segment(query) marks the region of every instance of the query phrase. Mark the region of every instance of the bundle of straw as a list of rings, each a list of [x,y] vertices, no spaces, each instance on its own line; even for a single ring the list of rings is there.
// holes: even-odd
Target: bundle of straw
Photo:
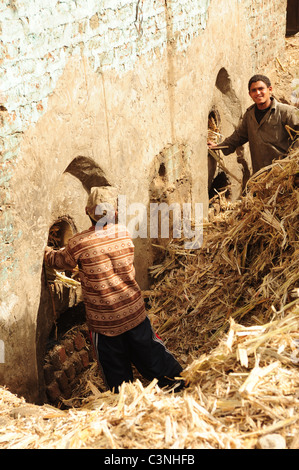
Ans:
[[[212,222],[204,224],[204,238],[202,248],[196,251],[185,250],[182,241],[175,243],[171,241],[166,250],[165,261],[158,266],[152,267],[151,272],[155,282],[151,291],[146,293],[151,307],[150,315],[160,335],[167,333],[167,341],[171,349],[183,355],[193,351],[213,348],[223,332],[227,331],[230,319],[247,324],[267,321],[282,314],[294,300],[292,296],[293,289],[298,288],[299,272],[298,268],[299,262],[298,231],[299,227],[299,193],[298,189],[299,157],[299,149],[283,160],[275,162],[254,175],[248,182],[245,195],[228,210],[218,215]]]

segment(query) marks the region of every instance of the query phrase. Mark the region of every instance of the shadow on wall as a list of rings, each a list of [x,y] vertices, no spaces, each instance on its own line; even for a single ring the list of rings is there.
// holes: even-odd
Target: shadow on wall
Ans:
[[[81,156],[77,156],[64,171],[71,174],[80,180],[85,190],[89,193],[92,187],[97,186],[110,186],[110,184],[105,176],[103,170],[90,158]]]
[[[230,76],[225,68],[220,68],[215,82],[214,103],[209,113],[208,120],[208,140],[212,140],[216,143],[220,142],[232,132],[235,127],[239,124],[242,114],[241,104],[234,90]],[[208,187],[210,199],[214,194],[214,190],[227,188],[226,196],[229,200],[231,194],[228,187],[232,184],[231,177],[213,158],[208,152]],[[250,175],[249,167],[244,155],[244,150],[242,147],[236,150],[237,158],[237,163],[241,166],[241,170],[243,175],[240,188],[240,192],[243,190]]]
[[[70,308],[74,307],[82,302],[81,289],[77,290],[66,284],[56,277],[53,271],[49,272],[43,263],[41,282],[40,302],[37,317],[36,338],[38,374],[40,401],[45,403],[47,400],[44,376],[44,360],[49,339],[52,334],[56,321]],[[64,173],[69,173],[74,176],[81,182],[87,196],[93,186],[111,186],[102,169],[90,158],[82,156],[78,156],[69,164]],[[77,232],[75,221],[69,215],[61,214],[50,227],[49,232],[48,244],[58,249],[66,245],[69,238]],[[67,275],[74,278],[74,273],[64,273]]]

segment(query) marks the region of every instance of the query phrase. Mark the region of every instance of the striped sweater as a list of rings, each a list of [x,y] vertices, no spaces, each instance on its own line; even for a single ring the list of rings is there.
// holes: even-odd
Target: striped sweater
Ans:
[[[126,227],[119,225],[110,224],[103,229],[98,230],[93,227],[74,236],[70,239],[66,247],[56,251],[52,250],[45,255],[47,264],[58,270],[65,270],[79,266],[80,277],[86,313],[86,320],[90,330],[99,333],[109,336],[117,336],[139,325],[146,317],[146,311],[140,288],[135,280],[134,257],[134,245]]]

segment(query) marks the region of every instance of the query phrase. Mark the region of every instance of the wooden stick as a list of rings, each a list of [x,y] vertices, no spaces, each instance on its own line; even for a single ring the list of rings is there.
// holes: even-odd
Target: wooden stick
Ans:
[[[221,159],[216,153],[216,152],[212,151],[215,149],[209,149],[209,152],[211,156],[215,159],[223,170],[233,178],[240,184],[242,184],[242,182],[232,173],[226,168]]]
[[[212,150],[225,149],[229,148],[229,146],[219,146],[215,147],[207,147]]]

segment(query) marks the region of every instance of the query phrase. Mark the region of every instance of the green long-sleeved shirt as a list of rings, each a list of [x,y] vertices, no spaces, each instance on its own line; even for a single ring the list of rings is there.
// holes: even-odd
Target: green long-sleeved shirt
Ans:
[[[296,131],[299,131],[299,108],[279,102],[273,97],[270,109],[263,118],[259,124],[255,116],[255,105],[250,106],[246,111],[239,126],[235,130],[232,135],[227,138],[219,145],[227,146],[230,148],[222,150],[225,155],[231,154],[239,147],[249,142],[252,164],[253,174],[265,166],[270,165],[274,159],[283,158],[288,152],[290,145],[290,137],[285,127],[287,125]]]

